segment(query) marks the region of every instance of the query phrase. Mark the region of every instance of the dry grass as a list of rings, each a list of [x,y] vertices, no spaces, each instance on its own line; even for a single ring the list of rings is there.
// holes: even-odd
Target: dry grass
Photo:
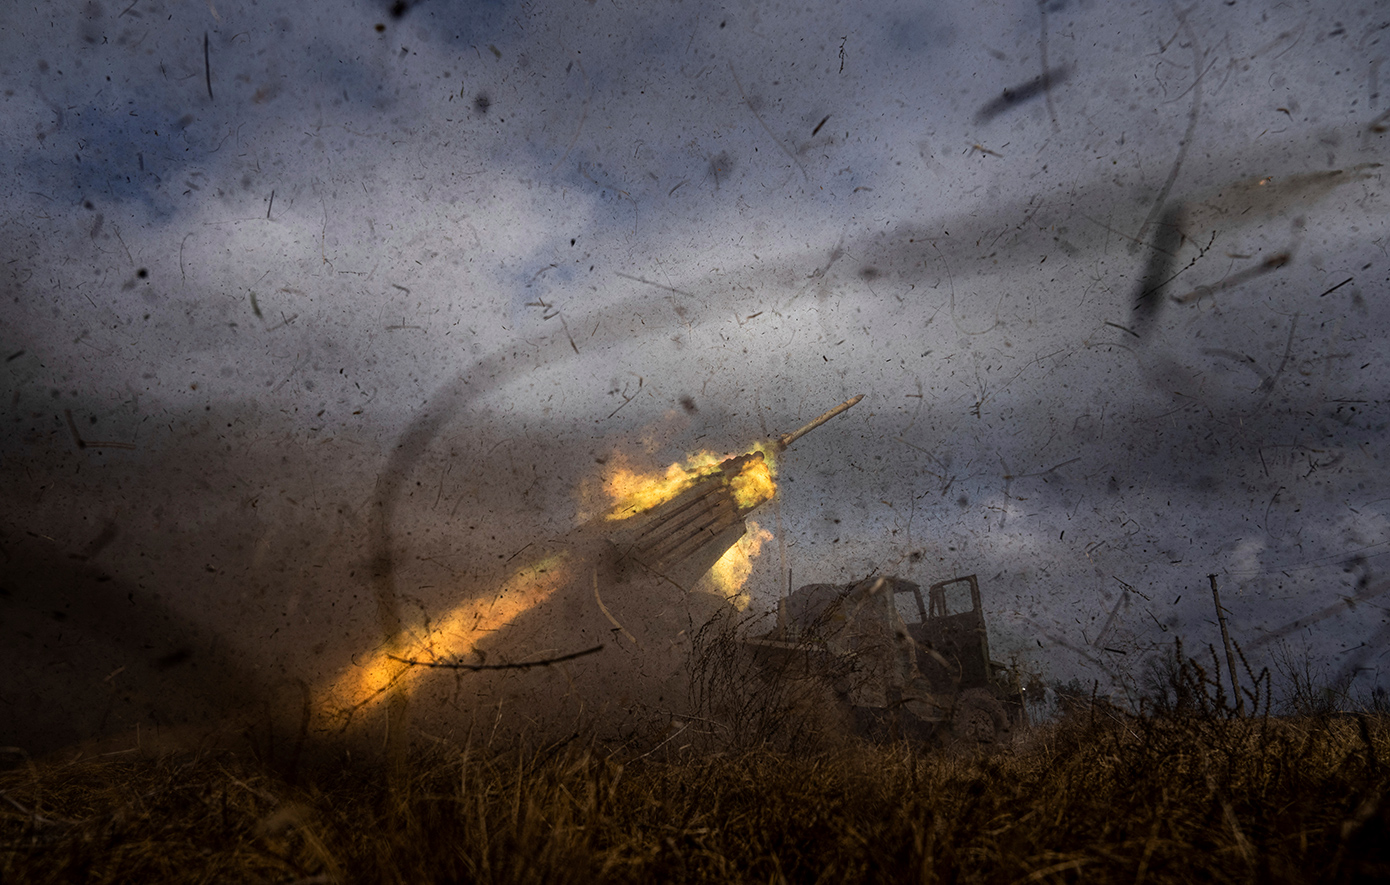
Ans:
[[[729,753],[684,751],[625,758],[575,740],[538,751],[486,756],[442,744],[417,756],[394,788],[370,765],[324,767],[296,784],[250,762],[226,755],[24,763],[0,774],[0,882],[516,882],[1035,881],[1385,881],[1390,878],[1390,812],[1386,800],[1390,721],[1383,717],[1247,718],[1202,714],[1137,717],[1100,706],[1031,732],[1006,748],[968,754],[853,743],[804,755],[761,748]]]

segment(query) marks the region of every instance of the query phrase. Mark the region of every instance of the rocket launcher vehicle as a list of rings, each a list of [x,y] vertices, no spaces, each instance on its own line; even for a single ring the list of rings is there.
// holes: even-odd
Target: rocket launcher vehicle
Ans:
[[[734,456],[692,477],[692,484],[664,502],[628,516],[618,515],[619,525],[607,537],[618,553],[618,576],[632,578],[645,573],[689,591],[746,532],[744,518],[775,493],[765,452],[776,454],[786,450],[797,440],[858,403],[863,397],[862,393],[831,409],[797,430],[775,438],[749,452]]]

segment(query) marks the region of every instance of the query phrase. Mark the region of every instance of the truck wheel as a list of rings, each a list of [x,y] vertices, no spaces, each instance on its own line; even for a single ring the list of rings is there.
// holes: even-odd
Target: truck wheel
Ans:
[[[1008,716],[1002,703],[987,690],[978,688],[965,691],[957,699],[951,723],[951,733],[956,740],[964,744],[991,744],[1003,740],[1009,730]]]

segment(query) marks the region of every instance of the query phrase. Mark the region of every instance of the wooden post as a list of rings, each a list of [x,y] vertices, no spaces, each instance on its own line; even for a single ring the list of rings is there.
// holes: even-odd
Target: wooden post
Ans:
[[[1208,574],[1226,654],[1232,687],[1235,694],[1237,711],[1238,715],[1244,716],[1243,701],[1239,688],[1234,655],[1222,606],[1220,602],[1216,574]]]

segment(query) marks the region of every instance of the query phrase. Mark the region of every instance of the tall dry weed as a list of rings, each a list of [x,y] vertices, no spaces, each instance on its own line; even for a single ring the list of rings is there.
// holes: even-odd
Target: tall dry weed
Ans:
[[[999,749],[932,753],[915,744],[846,742],[835,748],[681,749],[658,755],[636,747],[616,752],[578,736],[545,745],[498,750],[438,740],[410,757],[405,777],[388,786],[383,765],[319,758],[296,785],[251,761],[228,756],[112,757],[17,764],[0,775],[0,881],[11,882],[694,882],[835,882],[1256,881],[1340,883],[1390,879],[1390,722],[1384,716],[1234,717],[1198,702],[1180,712],[1135,714],[1103,703],[1081,707]]]

